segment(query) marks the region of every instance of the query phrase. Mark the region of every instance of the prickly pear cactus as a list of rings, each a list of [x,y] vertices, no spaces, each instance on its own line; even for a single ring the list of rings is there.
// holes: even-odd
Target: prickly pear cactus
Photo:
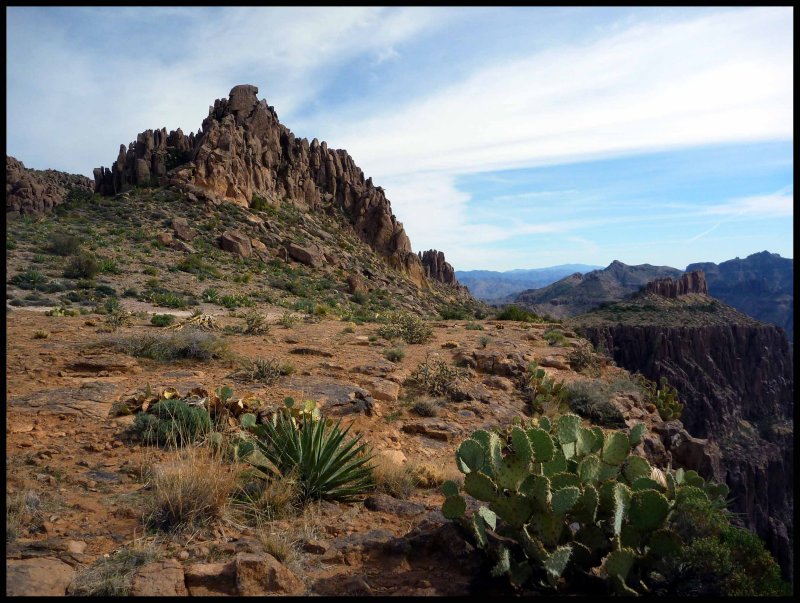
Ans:
[[[479,430],[458,446],[455,457],[458,469],[465,474],[463,491],[483,504],[468,518],[466,502],[455,482],[449,481],[441,487],[446,499],[442,508],[444,515],[460,523],[492,560],[492,574],[508,576],[511,586],[548,589],[564,588],[583,573],[606,578],[609,590],[621,595],[645,592],[648,572],[655,571],[666,558],[680,550],[681,540],[668,526],[677,500],[688,496],[703,496],[711,500],[723,500],[729,492],[724,484],[709,484],[693,471],[666,471],[651,467],[648,460],[630,453],[645,433],[642,423],[627,433],[583,425],[580,416],[567,414],[549,419],[542,417],[530,420],[530,426],[516,424],[498,433]],[[519,546],[511,547],[500,542],[498,534],[515,540]]]

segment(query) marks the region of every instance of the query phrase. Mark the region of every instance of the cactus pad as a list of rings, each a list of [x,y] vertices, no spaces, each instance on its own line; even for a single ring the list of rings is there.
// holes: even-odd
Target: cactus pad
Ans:
[[[599,500],[599,496],[596,489],[592,485],[587,485],[582,492],[572,512],[573,516],[579,521],[585,524],[591,524],[595,521]]]
[[[581,425],[581,419],[578,415],[572,414],[566,414],[559,417],[556,424],[556,432],[559,440],[562,445],[576,442],[578,435],[578,431]]]
[[[536,510],[542,512],[548,510],[551,499],[551,494],[550,481],[547,477],[538,475],[528,475],[520,485],[519,491],[533,501]]]
[[[510,555],[508,549],[504,546],[500,546],[498,553],[498,558],[497,562],[490,572],[492,576],[498,577],[508,572],[510,568]]]
[[[644,457],[630,455],[623,465],[622,471],[625,478],[629,484],[633,484],[638,478],[644,477],[649,478],[652,472],[652,469],[648,461]]]
[[[550,476],[566,471],[567,467],[566,459],[562,451],[560,449],[555,452],[551,461],[543,463],[542,469],[545,476]]]
[[[662,527],[670,510],[670,505],[668,500],[661,494],[655,490],[642,490],[632,494],[631,499],[629,515],[634,526],[639,530],[645,532],[649,532]]]
[[[535,462],[547,462],[553,459],[555,448],[552,438],[545,430],[538,428],[532,428],[527,430],[527,435],[532,447],[533,454]]]
[[[495,473],[495,482],[500,489],[507,489],[516,491],[519,485],[529,472],[528,469],[528,462],[514,455],[508,455],[502,458],[497,467]]]
[[[533,454],[530,442],[525,432],[520,428],[515,426],[512,430],[511,435],[512,443],[515,455],[526,463],[532,460]]]
[[[603,559],[603,567],[609,576],[618,576],[624,582],[634,563],[636,556],[632,549],[622,548],[611,552]]]
[[[591,429],[582,427],[578,431],[576,454],[580,457],[598,451],[602,445],[602,440],[597,438],[597,433]]]
[[[573,486],[570,486],[552,491],[552,504],[553,512],[559,515],[563,515],[573,508],[581,493],[580,488]]]
[[[648,477],[642,477],[637,479],[631,484],[632,490],[636,491],[649,490],[664,490],[663,486],[656,481]]]
[[[450,496],[444,501],[442,508],[442,514],[449,519],[459,519],[464,517],[466,509],[466,503],[463,497],[459,496]]]
[[[453,480],[447,480],[441,485],[440,489],[445,497],[456,496],[458,495],[459,489],[458,485]]]
[[[484,449],[479,442],[473,439],[467,439],[460,444],[456,452],[457,465],[461,472],[467,474],[481,470],[485,462],[485,456]]]
[[[551,554],[543,564],[547,574],[548,579],[553,586],[562,575],[568,564],[572,553],[571,547],[567,545],[558,548]]]
[[[538,427],[548,433],[551,431],[552,427],[551,422],[549,418],[545,416],[541,416],[538,423]]]
[[[605,440],[602,455],[603,461],[611,465],[621,465],[623,461],[627,458],[630,448],[630,443],[628,437],[623,433],[616,431],[608,434]]]
[[[518,529],[527,522],[534,510],[535,506],[533,502],[523,495],[517,494],[509,497],[498,497],[490,502],[490,509],[494,511],[497,515],[513,527]]]
[[[595,454],[589,454],[580,461],[577,468],[577,474],[581,482],[588,483],[593,483],[599,480],[601,461]]]
[[[551,547],[557,545],[565,526],[563,517],[547,513],[535,514],[530,520],[530,525],[545,546]]]
[[[465,491],[471,496],[479,500],[488,502],[494,499],[497,493],[494,482],[487,476],[481,472],[473,472],[465,475],[464,487]]]
[[[646,431],[646,427],[645,423],[640,422],[631,428],[629,437],[631,445],[635,446],[641,442],[644,435]]]
[[[581,484],[576,474],[568,472],[561,472],[550,477],[550,485],[552,490],[554,490],[569,486],[573,486],[577,487]]]
[[[477,513],[483,519],[490,528],[494,530],[496,527],[496,514],[486,507],[480,506]]]
[[[631,496],[631,492],[628,487],[621,483],[615,483],[613,487],[613,531],[615,535],[619,535],[621,531],[624,519],[630,506]]]

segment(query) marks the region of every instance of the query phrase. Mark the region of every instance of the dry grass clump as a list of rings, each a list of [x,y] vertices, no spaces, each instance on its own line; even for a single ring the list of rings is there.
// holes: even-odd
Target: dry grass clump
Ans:
[[[213,333],[192,329],[166,333],[138,334],[134,336],[114,337],[107,340],[106,344],[116,350],[134,356],[164,361],[184,359],[208,360],[226,358],[229,354],[227,342]]]
[[[131,545],[116,552],[107,557],[102,557],[96,562],[78,573],[70,586],[69,594],[88,596],[126,596],[130,594],[133,578],[139,567],[160,557],[157,546],[152,542],[134,541]]]
[[[376,483],[376,487],[377,491],[382,492],[399,499],[403,499],[408,498],[416,487],[418,482],[418,478],[412,468],[407,464],[399,464],[379,455],[374,462],[373,477]]]
[[[281,363],[272,359],[255,359],[245,358],[240,361],[240,368],[231,375],[245,381],[250,382],[263,383],[267,385],[271,385],[276,382],[279,377],[291,375],[294,371],[294,366],[290,363]]]
[[[236,487],[236,476],[231,466],[227,465],[204,448],[189,448],[178,453],[171,459],[153,466],[151,476],[152,495],[146,515],[146,522],[159,529],[171,531],[179,531],[183,529],[202,527],[227,518],[230,499]]]
[[[50,334],[48,331],[44,330],[36,330],[33,335],[34,340],[35,339],[45,339],[49,338]]]
[[[42,501],[37,492],[31,490],[10,494],[6,494],[6,541],[11,542],[29,532],[30,526],[35,525],[41,514]]]
[[[409,462],[409,470],[413,475],[417,483],[417,488],[427,489],[441,486],[446,481],[451,480],[459,484],[463,484],[463,474],[458,471],[454,464],[450,463],[442,465],[438,465],[426,462]]]
[[[237,505],[239,511],[244,514],[246,520],[255,521],[258,526],[260,521],[289,518],[296,515],[301,503],[301,494],[298,481],[295,476],[290,474],[285,476],[254,480],[248,483],[241,493],[240,500]]]

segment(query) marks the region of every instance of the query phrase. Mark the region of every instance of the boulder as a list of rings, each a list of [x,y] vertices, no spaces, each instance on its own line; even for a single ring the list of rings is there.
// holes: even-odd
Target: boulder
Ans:
[[[286,248],[288,256],[297,261],[312,267],[319,267],[323,265],[324,258],[322,252],[318,246],[312,244],[302,245],[294,243],[289,243]]]
[[[249,258],[252,253],[252,246],[250,238],[243,233],[237,230],[226,230],[219,239],[219,244],[220,248],[226,251],[237,254],[244,258]]]
[[[177,238],[189,242],[197,235],[197,231],[189,227],[188,222],[185,218],[182,217],[172,218],[171,224]]]
[[[305,592],[305,586],[292,572],[271,555],[267,554],[260,555],[256,554],[238,553],[235,559],[237,594],[247,596],[280,595],[299,595]]]
[[[184,570],[185,582],[189,595],[194,596],[233,595],[237,594],[236,583],[236,564],[232,561],[227,563],[204,563],[188,565]]]
[[[69,565],[59,560],[45,557],[16,560],[7,558],[6,565],[6,596],[64,596],[76,572]]]
[[[180,562],[174,558],[168,560],[149,563],[141,567],[134,576],[131,589],[131,596],[184,596],[188,594],[184,580],[184,571]]]

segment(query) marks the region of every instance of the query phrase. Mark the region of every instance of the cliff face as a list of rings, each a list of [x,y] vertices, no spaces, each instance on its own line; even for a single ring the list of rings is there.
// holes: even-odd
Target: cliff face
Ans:
[[[121,146],[118,158],[111,168],[97,168],[95,172],[96,190],[104,194],[115,194],[127,186],[157,183],[175,184],[191,193],[248,206],[258,200],[272,204],[287,200],[305,211],[343,211],[359,237],[385,258],[392,267],[402,270],[419,286],[425,283],[425,270],[420,256],[414,253],[402,225],[393,214],[383,190],[366,177],[346,151],[329,149],[326,143],[295,137],[290,130],[281,124],[273,108],[257,98],[258,87],[243,85],[232,88],[228,99],[216,100],[198,135],[185,136],[180,130],[167,134],[166,129],[142,133],[129,147]],[[455,279],[451,265],[437,259],[438,269],[428,271],[429,277],[444,282]]]
[[[667,314],[681,312],[680,316],[704,316],[704,312],[691,312],[692,308],[705,308],[711,298],[690,289],[703,289],[704,281],[686,274],[680,281],[656,282],[644,288],[642,297],[624,307],[639,303],[640,311],[614,315],[614,306],[602,310],[610,317],[601,322],[590,314],[573,319],[572,326],[594,344],[609,350],[617,364],[631,371],[638,371],[655,382],[663,376],[677,389],[684,408],[681,421],[693,436],[707,438],[719,448],[719,462],[691,468],[726,482],[731,489],[732,509],[742,515],[745,525],[764,538],[779,561],[787,577],[791,578],[793,550],[792,532],[793,524],[793,388],[792,351],[782,329],[769,325],[758,324],[713,300],[717,307],[708,317],[709,325],[676,326],[666,318]],[[611,316],[646,315],[641,324],[614,323]],[[685,296],[676,293],[687,288]]]
[[[54,170],[34,170],[26,168],[23,163],[13,157],[7,156],[6,161],[6,196],[7,214],[39,214],[51,211],[57,206],[64,202],[71,190],[77,189],[87,192],[92,192],[93,188],[91,180],[83,176],[69,174]]]
[[[456,278],[454,269],[446,260],[443,252],[435,250],[428,250],[418,254],[420,260],[426,277],[434,279],[448,285],[455,286],[460,286]]]
[[[679,278],[675,279],[671,278],[667,278],[657,279],[646,284],[642,289],[642,293],[647,294],[657,295],[668,298],[674,298],[692,293],[701,294],[708,294],[708,289],[706,280],[703,271],[692,271],[684,274]]]

